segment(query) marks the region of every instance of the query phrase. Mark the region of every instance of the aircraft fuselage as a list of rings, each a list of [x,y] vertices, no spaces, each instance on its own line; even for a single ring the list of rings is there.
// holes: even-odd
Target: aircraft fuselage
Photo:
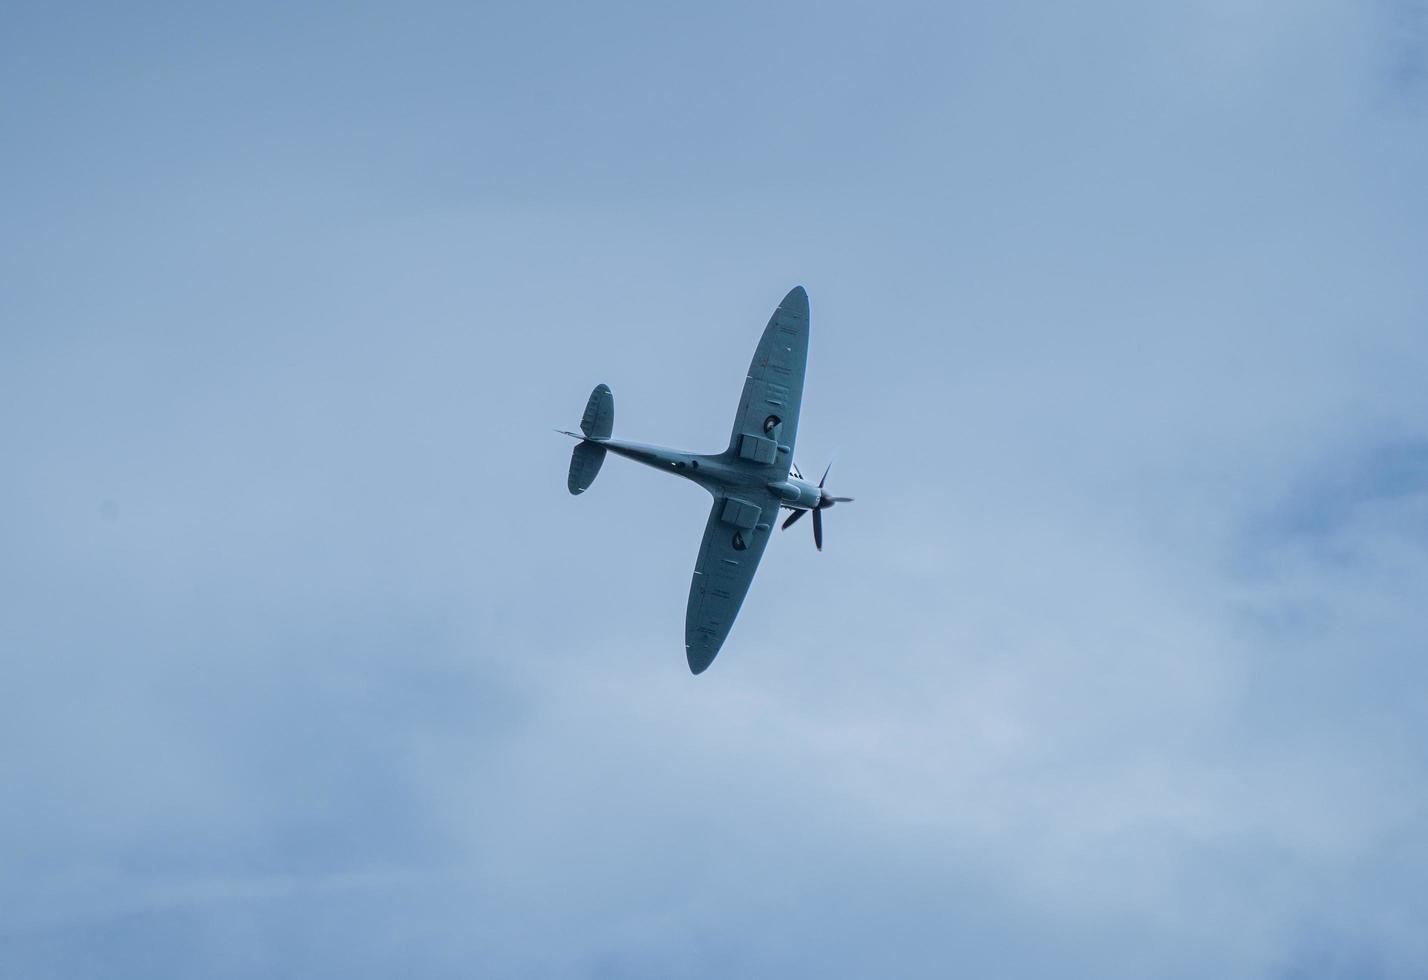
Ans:
[[[806,480],[787,474],[783,479],[771,481],[746,467],[734,464],[727,453],[715,454],[698,454],[615,439],[588,439],[584,440],[604,447],[607,451],[674,475],[683,477],[703,486],[712,493],[750,487],[765,488],[778,497],[782,507],[794,510],[810,510],[817,506],[820,498],[820,488]]]

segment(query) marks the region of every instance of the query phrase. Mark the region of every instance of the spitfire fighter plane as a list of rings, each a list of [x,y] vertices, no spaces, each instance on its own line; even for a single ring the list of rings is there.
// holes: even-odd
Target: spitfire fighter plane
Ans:
[[[568,479],[568,491],[577,495],[589,488],[609,452],[696,482],[708,490],[714,499],[697,558],[687,606],[685,645],[689,668],[696,675],[708,668],[728,636],[782,507],[793,512],[781,525],[785,529],[810,512],[816,548],[822,550],[822,511],[852,498],[831,496],[824,488],[828,470],[816,486],[802,477],[793,461],[809,338],[809,304],[802,286],[792,289],[775,310],[764,331],[749,369],[727,451],[705,455],[612,439],[614,406],[610,388],[602,383],[591,394],[581,422],[581,433],[563,432],[581,441],[573,450]]]

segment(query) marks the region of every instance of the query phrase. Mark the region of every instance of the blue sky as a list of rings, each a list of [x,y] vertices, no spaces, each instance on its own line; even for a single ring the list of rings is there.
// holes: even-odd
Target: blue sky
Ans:
[[[1422,883],[1428,876],[1428,606],[1428,11],[1421,3],[1215,2],[1174,5],[590,5],[91,9],[13,4],[0,15],[0,450],[0,972],[7,976],[1006,976],[1326,978],[1428,976]],[[565,493],[569,428],[597,381],[614,388],[617,436],[700,449],[723,446],[749,356],[771,308],[797,282],[812,296],[812,342],[798,458],[858,502],[830,513],[821,556],[803,526],[773,542],[729,644],[707,675],[689,677],[682,652],[684,600],[707,501],[700,490],[613,459],[579,500]]]

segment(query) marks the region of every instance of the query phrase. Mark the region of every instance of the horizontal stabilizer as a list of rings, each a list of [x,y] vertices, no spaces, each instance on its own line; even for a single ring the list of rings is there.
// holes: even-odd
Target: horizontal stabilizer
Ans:
[[[582,442],[574,447],[568,477],[568,488],[571,494],[580,494],[590,486],[597,475],[606,456],[606,449],[601,444]]]
[[[589,439],[609,439],[613,431],[614,411],[612,391],[606,384],[600,384],[592,391],[581,421],[581,429]]]

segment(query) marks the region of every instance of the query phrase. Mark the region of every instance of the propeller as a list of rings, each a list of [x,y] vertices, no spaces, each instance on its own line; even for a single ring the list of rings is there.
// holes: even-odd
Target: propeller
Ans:
[[[827,493],[824,487],[831,465],[831,460],[818,484],[820,495],[819,501],[810,511],[796,510],[784,522],[781,527],[784,531],[802,517],[805,512],[812,512],[814,541],[817,550],[821,551],[822,547],[823,533],[821,511],[841,502],[851,502],[854,498],[833,496]],[[801,479],[801,475],[794,467],[794,475]]]

